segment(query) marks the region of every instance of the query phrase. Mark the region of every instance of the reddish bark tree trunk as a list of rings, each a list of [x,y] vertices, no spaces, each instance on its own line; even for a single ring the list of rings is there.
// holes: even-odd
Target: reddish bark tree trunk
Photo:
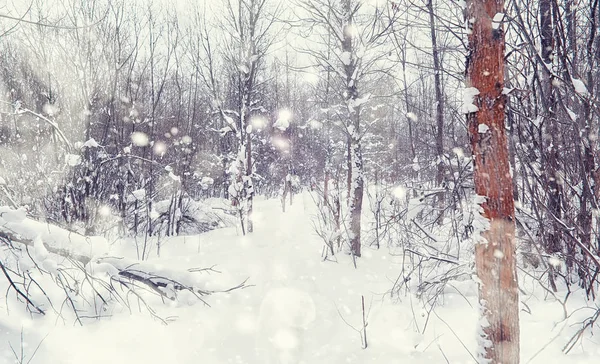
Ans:
[[[475,248],[477,274],[480,280],[479,293],[482,318],[481,359],[494,363],[514,364],[519,362],[519,318],[517,277],[516,273],[514,207],[508,150],[504,121],[505,115],[506,97],[503,93],[504,79],[504,59],[505,49],[503,28],[501,23],[504,11],[504,0],[468,0],[467,16],[472,26],[472,31],[469,35],[469,56],[467,62],[467,87],[477,88],[473,102],[477,109],[471,108],[467,116],[470,136],[475,164],[474,175],[476,194],[485,197],[482,204],[483,216],[489,220],[489,229],[481,233],[482,241],[478,242]]]

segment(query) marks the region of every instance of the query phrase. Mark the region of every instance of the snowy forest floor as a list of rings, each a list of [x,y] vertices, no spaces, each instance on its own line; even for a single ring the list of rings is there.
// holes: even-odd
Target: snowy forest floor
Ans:
[[[223,273],[211,273],[207,280],[217,287],[233,286],[248,278],[250,287],[206,297],[210,307],[184,296],[176,301],[163,303],[159,297],[148,298],[148,303],[167,324],[149,314],[144,308],[131,312],[119,309],[101,320],[89,322],[82,327],[48,316],[33,319],[20,307],[7,307],[4,298],[0,298],[0,363],[16,363],[12,348],[30,364],[169,363],[237,364],[300,363],[312,364],[355,363],[476,363],[477,289],[472,281],[455,282],[446,286],[439,305],[429,313],[412,291],[390,297],[389,293],[401,270],[402,256],[392,256],[388,249],[372,250],[365,246],[356,270],[349,255],[339,254],[336,262],[321,260],[323,242],[314,234],[311,219],[316,207],[307,192],[296,197],[294,205],[282,214],[280,200],[258,200],[255,209],[255,233],[243,237],[237,228],[227,228],[195,236],[179,237],[163,240],[160,259],[155,256],[149,259],[166,267],[211,267]],[[597,363],[600,356],[600,339],[588,334],[567,356],[560,351],[592,311],[581,307],[595,305],[574,292],[565,307],[569,317],[565,321],[563,304],[550,297],[530,279],[521,276],[523,310],[521,314],[521,363]],[[112,246],[113,253],[136,257],[131,243],[123,242]],[[362,349],[359,331],[363,324],[361,296],[365,299],[365,314],[368,348]]]

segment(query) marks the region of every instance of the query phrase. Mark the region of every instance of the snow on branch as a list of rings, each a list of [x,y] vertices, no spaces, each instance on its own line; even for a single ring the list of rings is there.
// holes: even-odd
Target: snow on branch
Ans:
[[[138,287],[154,293],[165,299],[176,300],[178,292],[187,291],[208,306],[203,297],[216,293],[223,293],[247,287],[245,280],[235,286],[220,286],[208,278],[208,273],[221,273],[212,268],[170,269],[158,264],[122,257],[108,255],[108,243],[103,237],[88,237],[68,231],[57,226],[36,221],[27,217],[25,210],[0,207],[0,247],[8,247],[8,251],[14,255],[16,264],[11,265],[11,259],[6,259],[1,266],[2,273],[9,283],[9,290],[13,290],[32,312],[44,314],[45,307],[37,303],[20,282],[28,278],[38,286],[29,271],[34,266],[44,273],[49,273],[57,284],[63,288],[67,285],[90,283],[94,295],[101,298],[103,303],[108,303],[106,296],[126,304],[115,288],[120,287],[140,298]],[[64,292],[77,319],[81,323],[78,312],[82,309],[76,306],[75,297],[88,290],[82,288]],[[86,279],[79,279],[74,275],[66,275],[65,271],[78,267],[79,274],[83,274]],[[91,281],[98,282],[104,289],[101,294]],[[52,308],[51,297],[46,296]],[[73,280],[68,284],[63,283],[68,279]],[[29,258],[32,262],[23,264]],[[81,301],[86,302],[85,296]]]

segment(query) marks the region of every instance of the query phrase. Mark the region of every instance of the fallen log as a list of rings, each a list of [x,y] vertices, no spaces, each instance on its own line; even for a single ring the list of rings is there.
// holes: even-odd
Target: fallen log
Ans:
[[[170,300],[176,300],[176,291],[189,291],[205,304],[209,304],[201,297],[216,293],[223,293],[246,287],[247,279],[234,286],[208,289],[209,283],[201,273],[218,272],[212,268],[170,269],[150,262],[108,255],[108,243],[103,237],[89,237],[72,232],[51,224],[39,222],[27,217],[26,212],[20,208],[16,210],[8,207],[0,207],[0,243],[17,250],[24,248],[31,259],[40,263],[45,260],[52,259],[51,255],[61,257],[93,276],[106,273],[112,281],[119,282],[130,290],[134,290],[133,282],[140,283],[148,289]],[[32,302],[25,292],[17,288],[3,264],[3,271],[11,286],[29,305],[33,306],[38,313],[43,313],[39,306]]]

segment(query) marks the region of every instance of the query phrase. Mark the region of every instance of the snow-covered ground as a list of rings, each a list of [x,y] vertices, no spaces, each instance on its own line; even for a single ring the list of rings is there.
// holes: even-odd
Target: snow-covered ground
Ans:
[[[202,235],[172,238],[162,242],[161,257],[150,259],[167,268],[212,267],[221,272],[210,275],[211,288],[233,286],[249,277],[249,287],[229,293],[216,294],[207,298],[208,308],[196,299],[182,295],[178,301],[163,303],[160,298],[146,298],[160,320],[143,309],[110,313],[111,317],[89,322],[82,327],[61,321],[51,315],[30,319],[22,307],[8,306],[0,297],[0,364],[17,362],[11,348],[27,363],[36,350],[30,364],[45,364],[156,363],[205,364],[238,363],[258,364],[281,363],[329,364],[342,363],[475,363],[477,310],[476,287],[472,281],[455,282],[447,285],[439,306],[429,313],[413,292],[391,297],[389,293],[401,270],[403,257],[389,255],[388,249],[372,250],[365,247],[356,270],[349,256],[337,255],[338,262],[321,261],[322,243],[313,232],[311,220],[314,210],[312,199],[306,193],[295,198],[295,204],[282,214],[279,200],[258,200],[255,209],[255,233],[244,237],[234,228],[216,230]],[[520,285],[523,289],[521,319],[521,363],[597,363],[600,356],[600,339],[588,334],[567,356],[560,351],[592,311],[578,308],[587,305],[575,291],[565,307],[570,317],[565,321],[563,305],[547,296],[532,280],[522,277]],[[363,350],[359,331],[363,324],[361,295],[365,301],[368,347]],[[132,246],[112,246],[113,251],[134,256]]]

